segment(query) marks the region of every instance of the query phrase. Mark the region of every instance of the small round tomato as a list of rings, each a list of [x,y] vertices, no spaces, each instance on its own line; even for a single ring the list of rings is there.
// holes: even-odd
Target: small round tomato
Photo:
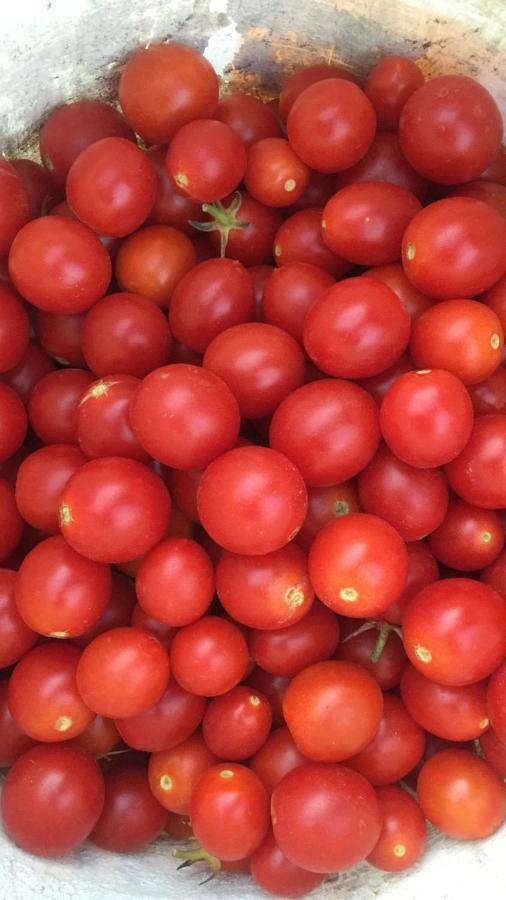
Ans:
[[[267,206],[280,207],[289,206],[296,202],[302,195],[309,182],[309,168],[298,158],[286,139],[278,137],[271,137],[258,141],[249,148],[247,156],[247,164],[244,180],[245,186],[253,198]]]
[[[195,837],[206,851],[226,861],[240,860],[248,856],[258,847],[265,837],[269,824],[269,806],[268,795],[259,778],[250,769],[238,764],[218,764],[208,769],[202,776],[193,793],[191,801],[191,819]]]
[[[402,672],[407,662],[407,657],[400,637],[382,623],[375,625],[371,622],[371,627],[363,630],[361,625],[353,620],[343,619],[340,624],[356,630],[343,637],[337,649],[336,658],[357,664],[366,669],[375,679],[383,691],[392,689],[399,684]]]
[[[98,562],[125,562],[144,555],[162,538],[168,525],[171,505],[170,495],[161,479],[145,465],[135,460],[119,457],[93,459],[77,470],[67,483],[62,494],[60,506],[60,527],[67,542],[80,553]]]
[[[284,696],[283,707],[286,723],[299,750],[310,759],[327,763],[345,760],[362,750],[373,740],[379,728],[383,711],[383,696],[375,679],[362,667],[343,661],[324,661],[308,667],[296,675],[290,683]]]
[[[98,764],[90,755],[80,748],[71,743],[66,745],[40,744],[28,750],[14,763],[4,782],[1,800],[2,819],[7,834],[22,849],[37,856],[48,857],[59,857],[75,848],[87,838],[94,827],[102,811],[104,803],[104,780]]]
[[[201,696],[197,696],[184,690],[172,677],[159,700],[141,713],[117,719],[115,723],[120,735],[127,745],[134,749],[145,752],[158,752],[172,749],[188,739],[200,725],[208,702]]]
[[[473,426],[473,410],[470,398],[462,382],[449,372],[439,369],[414,371],[401,375],[388,390],[381,405],[380,424],[384,439],[395,456],[409,465],[421,468],[434,468],[448,463],[458,457],[470,438]]]
[[[25,354],[19,364],[7,372],[3,374],[2,380],[14,389],[18,394],[26,405],[35,386],[42,377],[55,369],[54,363],[46,352],[36,341],[30,340]]]
[[[355,165],[348,169],[338,173],[335,183],[337,190],[349,185],[360,182],[386,182],[404,189],[412,193],[420,200],[425,198],[427,191],[427,181],[417,172],[412,168],[401,151],[397,135],[391,132],[379,131],[365,156]]]
[[[409,223],[422,207],[414,194],[402,187],[382,181],[369,180],[350,184],[340,190],[327,202],[322,215],[322,233],[324,241],[337,256],[356,264],[371,266],[378,266],[396,262],[401,256],[402,238]]]
[[[286,774],[309,760],[299,752],[287,727],[281,727],[273,730],[261,748],[252,758],[249,763],[250,767],[259,777],[270,795],[275,788],[279,784]]]
[[[468,386],[468,391],[470,395],[473,405],[475,417],[491,414],[506,415],[506,367],[501,365],[486,379],[478,384]]]
[[[23,296],[39,309],[57,313],[79,313],[88,309],[106,292],[111,276],[111,264],[109,255],[91,229],[79,222],[59,216],[47,216],[33,220],[21,229],[14,240],[9,255],[9,274],[15,286]]]
[[[259,203],[244,191],[237,191],[231,198],[228,206],[218,201],[215,205],[206,205],[206,211],[211,218],[200,227],[204,232],[209,231],[211,244],[216,252],[239,261],[245,266],[255,266],[271,262],[273,241],[281,223],[281,214],[279,210]]]
[[[486,584],[464,578],[451,578],[433,583],[424,589],[410,602],[403,619],[403,642],[410,661],[425,677],[443,684],[460,686],[474,683],[490,675],[502,661],[506,652],[506,605],[502,597]]]
[[[418,724],[431,733],[450,741],[466,741],[479,738],[489,726],[486,697],[486,682],[482,681],[468,685],[456,686],[439,684],[426,678],[411,665],[406,665],[401,680],[401,695],[405,706]]]
[[[317,601],[301,620],[278,629],[266,630],[252,630],[249,637],[250,655],[263,670],[272,674],[287,677],[294,676],[308,666],[329,659],[334,653],[339,641],[340,632],[338,618],[326,607]]]
[[[329,78],[306,87],[291,106],[287,121],[287,132],[290,143],[297,154],[309,166],[319,172],[336,172],[354,165],[365,155],[374,138],[376,127],[376,117],[373,106],[360,88],[351,82],[343,79]]]
[[[204,473],[198,492],[198,508],[202,524],[211,537],[221,546],[234,553],[253,555],[266,554],[285,546],[294,538],[302,525],[307,511],[307,492],[301,475],[298,470],[286,456],[274,450],[258,446],[244,446],[225,453],[213,461]]]
[[[284,677],[271,674],[256,666],[248,676],[248,682],[250,686],[262,692],[267,698],[270,704],[273,716],[273,725],[284,725],[284,718],[282,705],[284,694],[289,683],[289,679]]]
[[[104,611],[98,620],[82,634],[77,636],[73,639],[75,644],[82,647],[87,646],[97,635],[114,628],[129,625],[136,602],[135,590],[130,580],[113,571],[112,576],[112,583],[109,600]]]
[[[506,600],[506,550],[504,549],[493,563],[483,569],[480,576],[480,580],[488,584],[492,587]]]
[[[367,862],[377,868],[391,872],[403,871],[415,865],[422,856],[425,848],[426,838],[426,828],[425,817],[417,801],[406,791],[394,784],[377,788],[377,796],[383,821],[382,829],[378,842],[367,858]]]
[[[450,502],[445,518],[439,526],[429,537],[429,545],[432,552],[439,561],[450,568],[466,572],[480,570],[489,565],[497,558],[504,546],[504,529],[499,515],[493,510],[477,508],[454,497]]]
[[[99,757],[106,756],[117,746],[120,740],[120,736],[113,720],[99,716],[95,716],[93,720],[81,734],[74,738],[74,742],[88,752]]]
[[[211,766],[217,762],[216,756],[211,752],[199,732],[195,734],[171,749],[152,754],[149,761],[148,768],[149,785],[154,796],[165,809],[180,815],[189,815],[191,798],[200,778]]]
[[[383,610],[381,616],[388,622],[395,624],[401,624],[406,609],[413,597],[417,595],[423,588],[439,579],[439,571],[437,562],[424,540],[419,540],[405,544],[408,555],[408,572],[407,579],[404,589],[399,598],[385,610]]]
[[[188,123],[181,128],[172,139],[167,153],[166,164],[169,174],[178,189],[193,200],[203,203],[211,203],[224,198],[237,188],[246,172],[247,155],[243,143],[234,131],[227,125],[220,121],[201,118]]]
[[[184,689],[199,696],[211,697],[226,693],[243,679],[248,665],[248,650],[246,641],[238,627],[229,621],[215,616],[206,616],[178,631],[171,646],[171,662],[174,677]]]
[[[505,508],[506,504],[506,415],[488,415],[476,419],[470,439],[460,454],[446,466],[445,472],[451,487],[465,502],[489,509]]]
[[[491,724],[500,740],[506,743],[506,662],[503,662],[498,669],[494,673],[489,683],[487,693],[487,704],[489,712]]]
[[[0,561],[8,559],[17,546],[21,538],[23,530],[24,523],[19,513],[16,503],[14,489],[2,478],[0,478]]]
[[[506,743],[502,742],[491,727],[480,737],[480,746],[486,760],[502,780],[506,779]]]
[[[360,387],[348,381],[323,379],[305,385],[294,391],[280,404],[271,421],[269,439],[272,448],[286,455],[298,468],[307,484],[312,487],[326,487],[353,477],[368,464],[376,452],[380,438],[377,407],[371,397]]]
[[[311,66],[307,66],[297,69],[294,73],[290,75],[283,87],[279,101],[279,111],[283,120],[286,121],[292,106],[300,94],[308,87],[317,82],[334,78],[348,80],[358,85],[358,80],[355,75],[344,67],[333,64],[318,63]]]
[[[156,192],[155,201],[148,218],[148,222],[160,225],[170,226],[191,237],[196,233],[189,221],[203,221],[205,217],[200,204],[187,198],[177,189],[169,175],[165,166],[166,148],[156,146],[149,149],[148,154],[156,175]]]
[[[314,890],[323,881],[323,875],[305,870],[291,862],[279,848],[271,831],[270,831],[260,846],[253,854],[251,858],[251,874],[253,881],[269,894],[289,898],[302,897]]]
[[[15,591],[16,573],[8,569],[0,569],[0,633],[2,637],[0,648],[0,670],[12,665],[24,656],[33,646],[38,638],[35,631],[28,627],[18,610],[15,598]]]
[[[464,197],[454,197],[441,200],[424,208],[411,220],[404,234],[402,251],[404,268],[408,277],[417,289],[435,299],[445,299],[471,297],[491,287],[503,275],[506,265],[506,221],[496,210],[481,201]]]
[[[461,186],[453,192],[453,196],[463,196],[472,197],[487,203],[494,207],[502,216],[506,218],[506,186],[485,181],[478,180]]]
[[[38,340],[43,347],[54,359],[71,366],[84,367],[86,364],[82,350],[82,331],[84,320],[84,313],[70,314],[59,314],[36,310],[34,326]]]
[[[400,596],[406,582],[408,566],[408,558],[405,544],[397,531],[383,519],[363,513],[356,513],[330,522],[318,533],[310,549],[308,563],[310,579],[317,595],[333,611],[352,618],[378,615]]]
[[[158,837],[164,827],[166,819],[165,811],[151,792],[145,768],[137,763],[122,762],[104,774],[105,796],[103,810],[89,838],[92,843],[103,849],[114,852],[132,852],[140,849]]]
[[[435,754],[422,768],[418,777],[417,788],[418,798],[423,812],[430,822],[446,835],[462,840],[472,840],[488,837],[498,829],[506,817],[506,798],[503,784],[488,763],[468,751],[457,749],[447,749]]]
[[[191,624],[205,614],[213,599],[215,582],[213,566],[208,555],[202,547],[193,540],[175,537],[164,540],[148,553],[142,562],[136,577],[136,590],[140,606],[150,615],[170,626],[179,627]]]
[[[196,469],[205,467],[216,457],[233,447],[238,437],[240,418],[238,404],[230,389],[221,378],[209,370],[190,365],[174,364],[153,370],[142,382],[132,404],[131,419],[134,430],[141,444],[151,456],[166,465],[179,469]]]
[[[16,759],[33,746],[33,740],[26,735],[19,726],[10,713],[7,701],[8,685],[8,681],[0,681],[0,767],[5,768],[12,766]]]
[[[420,69],[414,61],[405,57],[391,55],[383,57],[372,69],[369,74],[364,87],[364,92],[373,105],[376,113],[378,128],[397,130],[402,111],[409,97],[420,87],[424,84],[424,75]]]
[[[432,181],[444,184],[458,184],[478,178],[491,162],[500,147],[502,135],[502,122],[499,110],[491,94],[474,79],[463,75],[444,75],[432,79],[413,92],[403,107],[399,123],[399,135],[403,151],[414,168]]]
[[[81,450],[89,459],[98,457],[121,456],[147,462],[149,457],[139,443],[133,431],[130,421],[130,411],[133,398],[140,383],[139,379],[129,375],[113,375],[91,383],[80,399],[76,411],[76,423],[77,441]]]
[[[21,178],[19,174],[10,162],[2,158],[0,162],[0,203],[2,210],[2,219],[0,225],[0,258],[7,254],[17,233],[30,220],[30,210],[29,199]]]
[[[225,95],[220,100],[214,114],[214,118],[228,125],[237,135],[247,148],[261,140],[268,138],[275,138],[279,136],[280,129],[276,115],[270,106],[256,97],[246,93],[240,92]]]
[[[22,445],[27,433],[28,421],[24,404],[15,390],[7,384],[0,382],[0,464],[11,458]]]
[[[29,338],[29,319],[21,298],[6,284],[0,284],[0,372],[6,372],[19,364],[27,351]]]
[[[115,272],[119,286],[123,291],[140,294],[164,309],[168,306],[175,288],[181,279],[187,274],[197,261],[195,248],[189,237],[180,230],[164,225],[148,225],[131,235],[122,243],[116,259]]]
[[[383,697],[384,705],[382,717],[377,731],[370,743],[357,754],[347,759],[347,765],[364,776],[374,786],[388,784],[399,781],[411,771],[422,759],[425,748],[425,733],[408,711],[401,700],[394,695],[386,694]]]
[[[265,321],[286,331],[302,344],[303,326],[306,313],[318,296],[333,285],[334,279],[325,270],[311,264],[300,262],[292,262],[272,271],[266,280],[261,303],[262,314]]]
[[[349,263],[336,256],[323,240],[321,224],[323,210],[319,208],[301,209],[287,218],[280,226],[275,234],[273,245],[273,253],[276,264],[280,266],[294,262],[314,265],[327,272],[335,278],[342,278],[349,269]]]
[[[93,380],[93,375],[88,370],[65,368],[48,373],[39,380],[31,394],[28,406],[28,410],[31,426],[41,441],[46,444],[77,444],[77,413],[79,401],[81,397]]]
[[[379,804],[374,790],[364,777],[344,766],[310,763],[301,766],[288,773],[274,791],[271,803],[273,831],[276,841],[288,858],[297,865],[314,872],[329,873],[349,868],[369,855],[376,844],[381,833],[382,823]]]
[[[347,481],[321,488],[315,487],[308,489],[308,511],[303,525],[296,538],[296,542],[307,552],[317,534],[323,526],[337,517],[360,511],[358,496],[355,484],[351,481]]]
[[[127,62],[122,73],[119,86],[119,100],[125,117],[134,130],[149,144],[166,144],[181,126],[194,119],[213,115],[218,103],[218,79],[211,65],[202,54],[191,48],[175,42],[153,44],[134,53]]]
[[[72,739],[84,731],[96,715],[85,705],[78,692],[76,684],[76,672],[81,653],[79,649],[68,643],[48,643],[37,647],[27,653],[17,665],[9,680],[8,701],[11,713],[24,732],[35,740],[43,742],[58,742]]]
[[[397,263],[392,265],[381,266],[369,269],[365,274],[369,277],[377,278],[393,290],[397,295],[407,310],[413,323],[428,309],[433,305],[434,300],[424,295],[413,286],[407,277],[401,264]]]
[[[237,761],[248,759],[263,746],[269,734],[272,722],[272,713],[268,701],[262,694],[244,685],[238,685],[226,693],[213,699],[206,710],[202,725],[202,731],[205,742],[215,756],[222,759]]]

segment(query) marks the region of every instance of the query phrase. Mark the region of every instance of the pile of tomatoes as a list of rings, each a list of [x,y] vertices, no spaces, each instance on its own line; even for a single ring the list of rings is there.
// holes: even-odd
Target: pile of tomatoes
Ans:
[[[67,104],[51,112],[40,133],[42,166],[25,159],[0,160],[0,766],[8,768],[0,801],[4,828],[19,848],[44,856],[61,856],[88,839],[103,850],[136,851],[163,833],[189,843],[176,853],[183,860],[246,873],[270,893],[296,897],[361,860],[391,872],[411,868],[423,855],[427,820],[452,838],[477,839],[495,833],[506,817],[506,373],[503,350],[506,321],[506,163],[500,114],[490,93],[471,78],[453,74],[426,81],[414,61],[391,56],[379,61],[362,87],[351,72],[331,64],[298,70],[270,103],[239,92],[219,98],[218,78],[209,63],[193,49],[172,42],[137,51],[125,64],[119,86],[120,109],[92,99]]]

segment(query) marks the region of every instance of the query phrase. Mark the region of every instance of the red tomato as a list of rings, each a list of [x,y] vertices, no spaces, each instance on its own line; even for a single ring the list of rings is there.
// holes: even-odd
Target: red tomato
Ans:
[[[342,639],[337,649],[336,658],[361,665],[374,677],[383,691],[392,689],[399,684],[402,672],[407,662],[407,658],[401,639],[395,632],[387,628],[382,624],[368,628],[364,631],[360,631],[361,626],[353,620],[343,620],[341,624],[351,623],[351,627],[356,629]]]
[[[38,381],[45,375],[54,370],[54,363],[40,345],[34,341],[30,341],[26,353],[18,365],[3,375],[3,380],[13,388],[19,395],[26,405],[32,392]]]
[[[439,571],[437,562],[424,541],[416,541],[405,544],[408,554],[408,574],[406,584],[402,593],[399,598],[382,612],[382,618],[391,623],[396,624],[401,624],[406,609],[413,597],[420,592],[423,588],[439,579]]]
[[[215,111],[214,117],[229,126],[237,135],[247,148],[259,141],[268,138],[274,138],[278,136],[280,131],[276,115],[270,106],[257,98],[246,93],[239,92],[226,95],[221,98]]]
[[[408,558],[405,544],[397,531],[385,521],[373,515],[356,513],[330,522],[317,535],[311,547],[308,562],[310,579],[318,597],[335,612],[353,618],[378,615],[400,596],[406,582],[408,566]]]
[[[18,291],[37,308],[56,313],[79,313],[88,309],[106,292],[111,276],[111,264],[109,255],[91,229],[77,221],[59,216],[47,216],[31,221],[18,232],[9,253],[9,274]]]
[[[252,630],[249,639],[250,653],[254,660],[263,670],[273,674],[288,677],[294,676],[308,666],[329,659],[334,653],[339,641],[340,630],[337,617],[322,604],[316,601],[311,608],[301,620],[278,629],[266,630]]]
[[[473,428],[473,410],[469,396],[461,381],[449,372],[436,369],[409,372],[400,376],[386,393],[380,409],[380,424],[383,436],[391,451],[402,461],[418,468],[436,468],[455,459],[467,444]]]
[[[148,218],[148,222],[160,225],[170,226],[192,237],[195,233],[190,220],[202,221],[205,217],[200,205],[186,197],[177,189],[169,175],[165,166],[166,148],[154,146],[149,150],[148,154],[156,175],[156,192],[155,201]]]
[[[476,419],[470,439],[460,454],[446,467],[445,471],[451,488],[466,502],[485,508],[504,508],[506,504],[506,415],[488,415]]]
[[[270,265],[258,265],[249,267],[247,270],[253,284],[254,300],[254,310],[253,319],[256,321],[267,320],[262,310],[262,303],[265,287],[267,280],[274,270],[274,266]],[[290,328],[283,328],[290,333]],[[270,324],[278,324],[275,321]]]
[[[166,160],[166,167],[177,188],[184,194],[193,200],[203,203],[211,203],[224,198],[237,188],[245,175],[247,162],[246,150],[241,140],[229,126],[220,121],[202,118],[186,123],[175,135],[169,145]]]
[[[35,313],[35,320],[34,325],[37,337],[40,343],[49,354],[56,360],[71,366],[82,367],[86,365],[81,345],[84,314],[80,313],[71,315],[45,312],[38,309]]]
[[[170,328],[176,339],[191,349],[203,354],[211,341],[218,335],[230,327],[249,321],[254,317],[254,305],[253,284],[248,272],[239,261],[222,258],[205,260],[196,266],[182,278],[175,290],[170,303]]]
[[[132,748],[146,752],[158,752],[171,749],[178,746],[192,735],[201,723],[207,703],[205,699],[185,691],[172,677],[159,700],[142,713],[118,719],[115,724],[123,740]]]
[[[136,591],[140,605],[148,614],[173,627],[179,627],[191,624],[205,614],[213,599],[215,586],[214,570],[210,558],[203,548],[193,540],[173,537],[163,541],[147,554],[140,566],[136,579]]]
[[[180,815],[189,815],[191,798],[200,778],[217,760],[204,741],[200,733],[196,733],[171,749],[152,754],[149,760],[148,769],[149,785],[154,796],[164,808]]]
[[[342,281],[329,288],[314,301],[305,318],[303,333],[305,349],[315,364],[323,371],[335,377],[358,378],[377,375],[396,362],[407,347],[410,331],[410,318],[400,299],[391,289],[377,280],[363,276]]]
[[[378,684],[366,670],[359,666],[343,661],[324,661],[308,667],[296,675],[290,683],[284,696],[283,707],[286,723],[299,750],[310,759],[322,762],[337,762],[347,759],[366,747],[378,732],[383,710],[383,698]]]
[[[325,379],[306,384],[290,394],[279,406],[272,419],[269,431],[269,440],[272,448],[287,455],[298,468],[307,484],[312,487],[326,487],[353,477],[368,464],[376,452],[380,439],[377,408],[371,397],[361,388],[348,381]]]
[[[169,520],[171,502],[169,494],[161,479],[145,465],[135,460],[118,457],[109,457],[92,460],[81,467],[69,480],[62,494],[60,506],[60,527],[67,542],[80,553],[99,562],[125,562],[146,554],[164,536]]]
[[[206,710],[202,725],[203,737],[208,747],[216,757],[228,760],[239,761],[247,759],[257,752],[264,744],[269,734],[272,722],[272,713],[268,701],[262,694],[244,685],[238,685],[227,693],[213,699]]]
[[[384,708],[377,732],[370,743],[358,753],[347,760],[347,765],[364,776],[374,786],[388,784],[399,781],[413,769],[423,757],[425,746],[425,733],[409,713],[400,699],[394,695],[384,694]]]
[[[506,779],[506,744],[499,739],[493,729],[489,728],[480,738],[480,745],[486,760],[503,780]]]
[[[74,745],[39,744],[28,750],[16,761],[5,779],[1,800],[1,809],[4,827],[10,838],[22,849],[37,856],[50,857],[61,856],[75,848],[87,838],[98,820],[104,804],[104,780],[97,762],[81,748]]]
[[[77,415],[79,400],[93,380],[93,374],[85,370],[67,368],[48,373],[39,380],[32,391],[28,405],[28,410],[31,426],[39,438],[46,444],[77,444]]]
[[[2,210],[2,219],[0,225],[0,258],[4,257],[8,252],[17,232],[31,219],[29,198],[19,174],[10,162],[2,158],[0,162],[0,203]]]
[[[361,775],[344,766],[310,763],[299,767],[288,773],[274,791],[271,806],[274,837],[284,854],[295,864],[314,872],[329,873],[349,868],[370,854],[378,840],[382,826],[382,819],[375,791]]]
[[[224,548],[234,553],[253,555],[266,554],[285,546],[294,538],[302,525],[307,511],[307,492],[299,471],[287,457],[280,453],[263,447],[243,446],[224,454],[213,461],[204,473],[198,492],[198,508],[202,524],[211,537]]]
[[[140,764],[124,762],[113,768],[105,774],[105,796],[103,810],[89,838],[92,843],[105,850],[116,852],[132,852],[140,849],[158,837],[164,827],[166,819],[165,811],[151,792],[146,771]]]
[[[7,559],[17,547],[22,535],[24,524],[17,507],[13,488],[2,478],[0,478],[0,561]]]
[[[165,143],[171,139],[178,129],[191,120],[213,115],[218,103],[218,79],[210,63],[194,49],[172,41],[168,44],[155,44],[139,50],[130,57],[122,73],[119,86],[119,100],[126,119],[135,131],[149,144]]]
[[[266,834],[269,824],[269,808],[268,795],[259,778],[250,770],[244,766],[236,764],[218,764],[208,769],[202,776],[197,785],[191,799],[191,819],[195,837],[206,851],[226,861],[240,860],[249,855],[260,845]]]
[[[349,263],[337,257],[325,243],[322,236],[321,222],[323,210],[319,208],[301,209],[288,217],[280,226],[275,234],[273,242],[273,253],[276,264],[280,266],[294,262],[312,264],[326,271],[335,278],[342,278],[349,269]]]
[[[506,550],[503,550],[493,563],[483,569],[480,576],[480,580],[488,584],[492,587],[506,600]]]
[[[501,520],[496,511],[475,507],[456,498],[451,500],[445,517],[442,523],[429,537],[429,545],[436,558],[445,565],[458,571],[470,572],[482,569],[493,562],[503,549],[505,537]]]
[[[503,784],[493,770],[484,760],[465,750],[447,749],[435,754],[423,767],[418,777],[417,788],[418,797],[423,813],[443,833],[462,840],[472,840],[487,837],[498,829],[506,817],[506,797]]]
[[[383,821],[383,826],[378,842],[367,858],[368,863],[382,870],[393,872],[403,871],[415,865],[424,853],[426,838],[426,828],[425,817],[416,800],[402,788],[392,785],[377,788],[377,796]]]
[[[506,605],[503,599],[489,586],[467,578],[452,578],[430,584],[410,602],[403,619],[403,638],[405,649],[412,663],[424,676],[440,683],[455,686],[472,684],[490,675],[502,661],[506,652]]]
[[[420,200],[424,199],[427,192],[427,181],[417,172],[410,165],[401,151],[397,134],[385,131],[379,131],[366,155],[356,165],[337,174],[336,186],[338,190],[344,186],[359,182],[385,182],[405,189],[413,194]]]
[[[197,505],[197,498],[198,488],[203,474],[203,470],[180,470],[174,469],[169,471],[168,478],[168,484],[175,504],[190,521],[196,523],[200,521]]]
[[[246,171],[244,177],[244,182],[248,191],[254,199],[268,206],[281,207],[289,206],[294,203],[301,197],[309,183],[309,168],[298,158],[286,139],[278,137],[268,137],[253,144],[248,150]]]
[[[24,442],[27,433],[28,421],[24,404],[15,390],[7,384],[0,382],[0,463],[4,462],[16,453]]]
[[[491,287],[503,275],[506,265],[506,222],[503,217],[487,204],[475,199],[463,197],[452,197],[431,204],[416,215],[409,224],[404,234],[402,251],[404,268],[408,277],[419,291],[436,299],[471,297]]]
[[[0,669],[3,669],[15,663],[25,655],[37,641],[37,634],[25,624],[18,610],[15,598],[15,591],[16,573],[8,569],[0,569],[0,633],[2,637],[0,648]]]
[[[174,677],[184,689],[199,696],[211,697],[226,693],[243,679],[248,665],[248,650],[246,641],[238,627],[230,621],[214,616],[206,616],[179,630],[175,637],[171,647],[171,662]]]
[[[29,334],[29,319],[21,298],[6,284],[0,284],[0,372],[6,372],[19,364],[23,358],[28,348]]]
[[[488,685],[487,698],[487,704],[489,712],[491,724],[499,739],[506,743],[506,664],[504,661],[493,675]]]
[[[501,184],[496,184],[490,181],[486,182],[480,180],[460,186],[453,192],[453,196],[463,196],[472,197],[487,203],[494,207],[502,216],[506,218],[506,187]]]
[[[308,489],[308,511],[303,525],[296,538],[296,542],[307,552],[319,530],[330,521],[337,517],[360,511],[357,491],[353,482],[349,481],[321,488],[316,487]]]
[[[261,748],[250,760],[250,768],[257,774],[270,795],[275,788],[279,784],[286,774],[309,760],[299,752],[287,727],[282,727],[273,730]]]
[[[501,145],[492,160],[490,164],[480,175],[480,181],[486,180],[505,185],[506,183],[506,150],[504,145]]]
[[[279,111],[282,118],[286,121],[293,104],[303,90],[319,81],[326,80],[333,78],[344,79],[358,84],[358,80],[354,74],[342,66],[320,63],[310,66],[306,66],[297,70],[289,76],[282,90],[279,102]]]
[[[329,78],[306,87],[291,106],[287,121],[288,138],[294,150],[307,165],[319,172],[336,172],[354,165],[365,155],[374,138],[376,127],[376,117],[373,106],[360,88],[351,82],[343,79]]]
[[[272,831],[270,831],[260,846],[253,854],[251,860],[251,875],[255,883],[259,885],[267,893],[287,898],[301,897],[314,890],[323,881],[323,875],[307,871],[297,866],[288,859],[276,844]]]
[[[221,256],[227,256],[238,260],[245,266],[255,266],[271,262],[273,241],[281,224],[281,214],[278,210],[259,203],[246,193],[237,191],[227,206],[219,202],[214,205],[209,205],[206,210],[211,219],[201,227],[203,231],[210,231],[211,244]]]
[[[112,375],[91,384],[81,397],[76,410],[76,421],[77,443],[88,458],[119,456],[145,461],[149,459],[148,455],[140,445],[132,429],[130,421],[130,411],[133,398],[140,383],[139,379],[129,375]]]
[[[153,458],[177,469],[195,469],[205,467],[216,457],[233,447],[238,437],[240,419],[237,401],[229,388],[222,379],[209,370],[186,364],[174,364],[153,370],[143,381],[132,404],[131,419],[134,430],[141,444]]]
[[[11,767],[18,757],[30,748],[34,742],[22,730],[12,717],[7,702],[8,681],[0,681],[0,766],[3,768]]]
[[[116,278],[121,289],[126,292],[131,292],[142,295],[161,307],[166,308],[178,283],[197,262],[195,247],[185,233],[175,228],[163,225],[150,225],[142,228],[123,242],[117,256],[115,270]]]
[[[394,291],[402,302],[407,310],[413,322],[434,304],[434,300],[424,295],[414,287],[408,279],[401,264],[396,263],[390,265],[377,267],[369,269],[365,274],[369,277],[376,278],[384,283]]]
[[[430,80],[412,93],[402,109],[399,124],[399,135],[403,151],[414,168],[432,181],[444,184],[457,184],[478,178],[491,162],[500,147],[502,135],[502,122],[500,113],[491,94],[475,80],[463,75],[444,75]]]
[[[193,837],[193,832],[189,818],[172,813],[167,813],[167,821],[164,830],[172,841],[187,841]]]
[[[74,643],[82,647],[86,646],[98,635],[113,628],[129,625],[136,602],[136,597],[133,583],[128,579],[113,571],[111,590],[109,600],[103,613],[95,623],[81,635],[74,638]]]
[[[406,665],[401,680],[401,696],[406,707],[415,720],[426,730],[444,739],[452,741],[466,741],[479,738],[489,726],[486,701],[486,682],[482,681],[468,685],[458,686],[442,685],[426,678],[411,665]]]
[[[125,623],[148,631],[155,635],[168,652],[169,651],[176,629],[145,613],[140,604],[135,604],[132,611],[131,617],[129,622]]]
[[[372,69],[369,74],[364,87],[364,91],[373,105],[377,116],[378,127],[397,131],[402,111],[409,97],[420,87],[424,84],[424,75],[413,60],[404,57],[391,55],[383,57]]]
[[[93,720],[82,733],[74,739],[75,743],[93,755],[102,756],[106,756],[116,747],[120,740],[120,735],[114,723],[111,719],[105,718],[101,716],[96,716]]]
[[[302,344],[304,318],[308,310],[319,295],[334,284],[334,279],[325,270],[311,264],[300,262],[292,262],[284,265],[269,274],[265,283],[261,305],[263,317],[269,323],[283,329]]]
[[[468,386],[468,390],[473,404],[474,412],[476,417],[491,414],[506,414],[506,368],[500,365],[490,376],[479,384]]]
[[[289,683],[289,679],[281,676],[271,674],[256,666],[248,677],[248,681],[249,685],[261,691],[267,698],[272,709],[274,725],[284,725],[284,718],[282,705],[284,694]]]

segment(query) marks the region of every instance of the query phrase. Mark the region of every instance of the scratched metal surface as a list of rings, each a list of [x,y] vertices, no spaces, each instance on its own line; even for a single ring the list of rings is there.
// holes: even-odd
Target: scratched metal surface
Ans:
[[[308,62],[335,60],[363,74],[385,52],[405,53],[418,61],[426,73],[461,72],[473,74],[492,90],[504,112],[506,108],[506,5],[504,0],[37,0],[35,0],[0,0],[0,152],[9,153],[20,148],[35,156],[37,127],[50,110],[61,102],[85,96],[113,97],[123,61],[132,49],[151,41],[175,37],[203,50],[231,89],[237,84],[260,93],[275,94],[287,73]],[[0,896],[14,900],[189,900],[251,900],[264,895],[245,878],[220,877],[201,887],[201,874],[186,870],[177,874],[169,842],[161,841],[140,854],[103,854],[89,846],[61,861],[36,860],[11,845],[0,831]],[[462,900],[486,895],[489,900],[500,900],[506,896],[504,857],[506,839],[504,830],[487,841],[462,844],[432,834],[423,864],[402,876],[384,874],[363,864],[315,893],[322,900],[371,900],[380,896],[386,900]]]

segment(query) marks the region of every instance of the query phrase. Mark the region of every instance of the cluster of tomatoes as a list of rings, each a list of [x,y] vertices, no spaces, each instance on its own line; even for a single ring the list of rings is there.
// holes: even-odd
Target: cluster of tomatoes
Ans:
[[[28,160],[0,161],[0,701],[0,765],[8,768],[1,799],[4,828],[21,849],[45,856],[63,855],[87,839],[109,851],[135,851],[160,835],[197,840],[180,858],[247,872],[270,893],[296,897],[362,860],[395,872],[414,865],[425,849],[426,818],[448,836],[484,838],[498,829],[506,816],[506,613],[506,370],[502,364],[506,316],[506,167],[500,114],[490,94],[470,77],[442,76],[427,82],[414,62],[392,56],[378,63],[363,86],[339,66],[317,65],[296,72],[270,104],[240,92],[219,99],[217,74],[195,50],[174,43],[141,50],[128,59],[118,87],[122,113],[100,101],[70,102],[51,113],[39,136],[43,167]]]

